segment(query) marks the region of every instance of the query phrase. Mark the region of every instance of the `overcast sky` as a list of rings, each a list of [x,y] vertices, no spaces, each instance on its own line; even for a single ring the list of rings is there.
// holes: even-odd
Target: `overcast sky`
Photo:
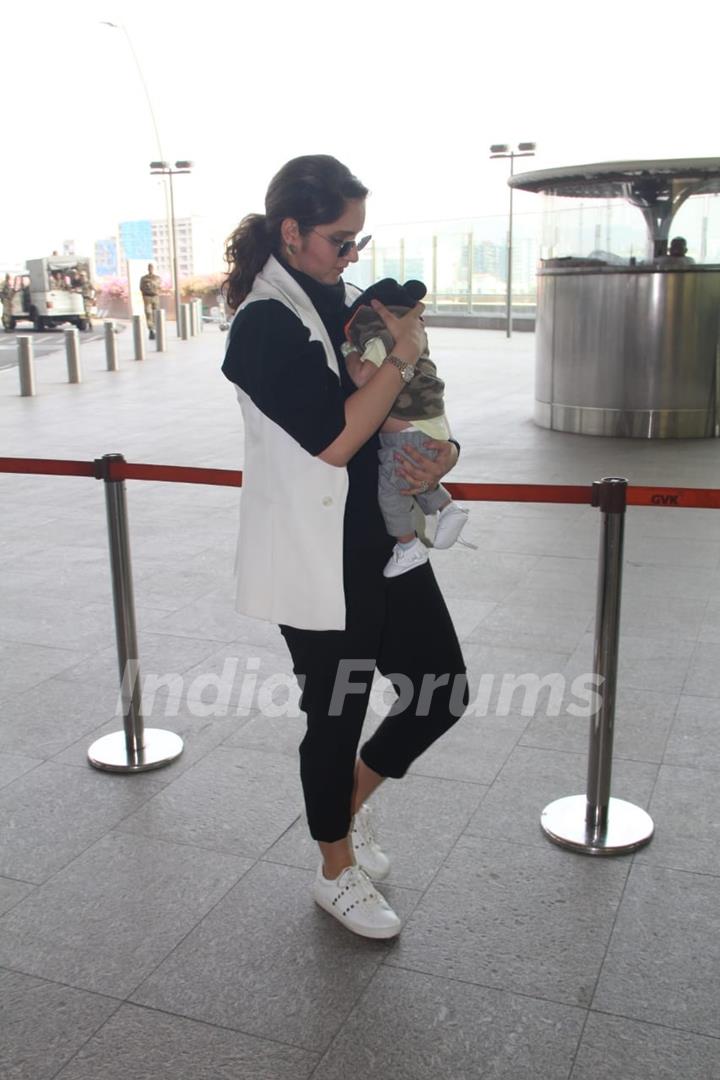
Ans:
[[[489,143],[533,140],[539,154],[524,166],[535,169],[597,161],[718,155],[713,103],[717,100],[717,42],[711,3],[687,0],[682,5],[574,2],[484,4],[459,0],[346,4],[333,0],[193,3],[139,0],[36,0],[35,4],[7,3],[2,14],[2,67],[5,96],[0,265],[44,254],[71,237],[87,252],[92,239],[112,234],[119,220],[165,216],[161,187],[146,166],[160,154],[146,97],[124,32],[101,24],[105,18],[125,27],[143,70],[166,159],[189,158],[196,162],[193,175],[176,180],[176,213],[205,215],[222,237],[246,211],[261,210],[268,179],[285,160],[302,153],[327,152],[342,158],[372,191],[367,224],[481,216],[505,211],[507,163],[487,160]],[[525,208],[540,209],[539,197],[524,194]]]

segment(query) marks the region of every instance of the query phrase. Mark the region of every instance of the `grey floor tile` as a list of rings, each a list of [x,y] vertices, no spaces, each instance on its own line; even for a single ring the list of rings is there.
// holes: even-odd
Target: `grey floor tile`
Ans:
[[[639,637],[624,633],[621,616],[618,667],[618,689],[631,688],[672,694],[681,693],[690,665],[697,642],[680,639]],[[593,634],[587,634],[570,659],[564,673],[569,683],[578,676],[593,671]]]
[[[85,734],[91,732],[111,718],[116,712],[118,700],[117,675],[115,687],[100,685],[93,682],[68,682],[60,678],[49,679],[30,689],[0,701],[0,750],[43,758],[52,757]]]
[[[278,637],[265,646],[251,642],[234,641],[218,646],[216,641],[213,651],[198,664],[187,669],[184,674],[186,697],[225,704],[230,714],[242,715],[260,708],[271,715],[281,703],[290,701],[290,712],[298,712],[299,694],[289,654],[282,638]]]
[[[0,970],[0,1007],[3,1017],[2,1049],[0,1059],[4,1080],[50,1080],[98,1028],[108,1019],[119,1005],[115,1000],[13,972]]]
[[[60,645],[65,649],[75,650],[82,653],[95,651],[104,645],[111,646],[114,642],[113,610],[110,605],[89,603],[81,591],[73,602],[63,598],[43,598],[42,603],[34,603],[32,598],[3,613],[2,624],[2,635],[5,640],[31,644],[53,648]]]
[[[629,868],[629,862],[598,860],[566,852],[547,843],[534,848],[463,836],[414,911],[387,963],[402,967],[573,1005],[585,1006],[590,1003]]]
[[[720,679],[717,674],[720,667],[720,643],[699,641],[693,653],[683,688],[683,692],[688,695],[701,696],[712,698],[720,698]]]
[[[407,971],[384,968],[379,970],[322,1061],[312,1080],[439,1080],[465,1080],[489,1076],[496,1080],[562,1080],[568,1076],[585,1016],[583,1010]]]
[[[243,720],[239,719],[234,729],[224,742],[227,747],[242,747],[284,755],[292,759],[299,769],[298,749],[306,731],[306,722],[304,714],[297,710],[297,715],[285,714],[285,710],[279,710],[282,715],[270,716],[265,712],[256,712]],[[257,706],[257,696],[252,698]]]
[[[602,1011],[716,1037],[720,1036],[720,1013],[717,1006],[720,995],[720,878],[637,864],[631,871],[592,1006]]]
[[[0,692],[4,698],[14,694],[21,693],[36,686],[45,680],[74,667],[83,659],[83,652],[59,647],[54,648],[31,644],[0,640]]]
[[[140,661],[140,671],[143,678],[151,676],[164,678],[177,673],[181,674],[199,663],[216,650],[217,641],[190,638],[154,633],[138,628],[138,649]],[[114,646],[96,652],[81,664],[67,667],[60,676],[67,681],[94,681],[106,686],[116,687],[119,682],[117,652]]]
[[[542,811],[550,803],[561,798],[585,793],[587,789],[587,751],[583,754],[518,746],[513,752],[466,829],[467,835],[487,837],[535,846],[546,842],[540,824]],[[646,808],[659,770],[656,764],[618,759],[613,764],[611,791],[614,797],[626,800]]]
[[[0,915],[8,911],[32,892],[35,888],[31,884],[21,881],[4,878],[0,878]]]
[[[263,854],[289,827],[302,811],[303,803],[297,764],[283,755],[241,747],[221,746],[211,752],[161,791],[136,813],[126,818],[119,827],[121,831],[162,838],[231,854],[255,858]]]
[[[250,860],[151,839],[114,833],[106,836],[0,919],[0,965],[111,996],[125,996],[159,963],[250,867]]]
[[[89,767],[81,772],[53,762],[44,762],[31,772],[24,774],[0,791],[0,873],[8,877],[39,884],[68,863],[159,790],[159,785],[152,773],[130,776],[102,773]]]
[[[716,600],[710,600],[708,602],[698,636],[700,641],[717,644],[720,644],[720,601]]]
[[[42,759],[38,758],[33,758],[23,754],[9,753],[0,752],[0,788],[4,787],[20,776],[28,772],[41,763]]]
[[[349,933],[315,905],[311,897],[312,872],[263,862],[256,865],[151,976],[131,996],[135,1002],[268,1038],[282,1037],[283,1041],[317,1052],[326,1048],[393,943],[368,941]],[[385,889],[389,901],[404,918],[417,897],[407,890]]]
[[[495,778],[530,722],[528,717],[514,715],[502,716],[478,716],[466,714],[413,764],[410,770],[411,775],[428,776],[485,785],[491,784]]]
[[[626,590],[622,599],[621,616],[623,633],[633,636],[641,636],[676,639],[697,640],[703,623],[707,605],[705,601],[693,598],[672,596],[645,596],[630,594]]]
[[[720,876],[720,771],[672,766],[662,766],[648,811],[656,824],[652,843],[637,855],[639,863]]]
[[[697,766],[704,769],[720,769],[720,703],[717,699],[684,695],[680,698],[674,722],[670,731],[663,760],[668,764],[686,766]]]
[[[616,698],[613,749],[613,757],[658,762],[662,760],[678,699],[678,694],[638,690],[631,687],[621,687]],[[578,752],[587,752],[590,728],[590,718],[568,715],[564,710],[561,715],[551,716],[546,713],[532,718],[520,740],[521,745]],[[578,700],[578,707],[585,708],[585,703]]]
[[[501,601],[516,588],[521,578],[537,561],[537,556],[483,550],[481,558],[474,559],[472,566],[472,595],[480,602]],[[433,563],[434,573],[445,595],[467,598],[469,581],[458,577],[456,569],[447,562],[436,559]]]
[[[468,643],[464,650],[468,673],[470,703],[467,711],[471,715],[490,715],[504,712],[525,715],[530,719],[550,694],[550,685],[564,672],[572,651],[555,651],[551,645],[545,648],[500,646]],[[549,687],[539,695],[536,688],[545,682]]]
[[[212,1080],[301,1080],[310,1076],[318,1057],[298,1048],[131,1005],[123,1005],[58,1075],[58,1080]]]
[[[557,605],[551,597],[534,599],[514,597],[496,605],[492,611],[478,623],[468,636],[467,640],[481,644],[519,648],[542,649],[551,641],[553,649],[570,654],[575,650],[591,623],[593,608],[579,604],[571,609]]]
[[[684,537],[653,537],[640,534],[636,531],[628,530],[626,545],[626,558],[631,561],[638,561],[646,564],[666,566],[670,568],[675,566],[716,570],[720,561],[720,540],[695,540]]]
[[[720,1080],[720,1040],[661,1027],[654,1023],[645,1024],[623,1018],[590,1012],[570,1080],[680,1080]]]
[[[428,885],[457,841],[485,792],[485,788],[476,785],[420,776],[409,775],[401,781],[388,780],[373,794],[372,803],[378,838],[391,860],[391,869],[387,881],[406,888],[423,889]],[[265,855],[266,860],[315,870],[319,860],[317,844],[310,838],[304,814]]]

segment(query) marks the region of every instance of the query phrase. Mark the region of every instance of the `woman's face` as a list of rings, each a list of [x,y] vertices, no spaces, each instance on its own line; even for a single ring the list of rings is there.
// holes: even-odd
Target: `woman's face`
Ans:
[[[365,199],[346,200],[344,213],[336,221],[315,226],[312,231],[301,236],[294,220],[288,218],[283,224],[283,238],[285,242],[283,256],[292,267],[325,284],[336,284],[348,264],[358,261],[358,253],[354,246],[342,258],[339,254],[340,245],[344,242],[357,239],[364,226],[365,216]],[[287,250],[288,242],[294,249],[294,254]]]

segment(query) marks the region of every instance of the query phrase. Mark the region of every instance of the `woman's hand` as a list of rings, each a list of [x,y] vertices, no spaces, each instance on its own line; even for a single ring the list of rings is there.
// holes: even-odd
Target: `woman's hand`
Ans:
[[[425,448],[435,452],[434,459],[427,456],[412,446],[406,446],[396,456],[397,470],[406,480],[409,486],[401,493],[413,495],[423,493],[436,487],[443,476],[453,468],[458,458],[458,450],[455,444],[442,440],[428,439],[424,443]]]
[[[371,304],[374,310],[379,314],[395,343],[392,351],[402,359],[414,364],[426,348],[427,340],[422,320],[424,305],[419,303],[402,316],[396,316],[377,300],[372,300]]]

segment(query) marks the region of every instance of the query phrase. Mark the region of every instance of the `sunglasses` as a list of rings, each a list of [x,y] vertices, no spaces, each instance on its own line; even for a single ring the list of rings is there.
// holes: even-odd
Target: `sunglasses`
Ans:
[[[350,253],[354,247],[358,253],[362,251],[372,239],[372,235],[366,235],[356,242],[356,240],[340,241],[327,236],[312,227],[311,231],[315,233],[337,249],[338,257],[344,257]]]

